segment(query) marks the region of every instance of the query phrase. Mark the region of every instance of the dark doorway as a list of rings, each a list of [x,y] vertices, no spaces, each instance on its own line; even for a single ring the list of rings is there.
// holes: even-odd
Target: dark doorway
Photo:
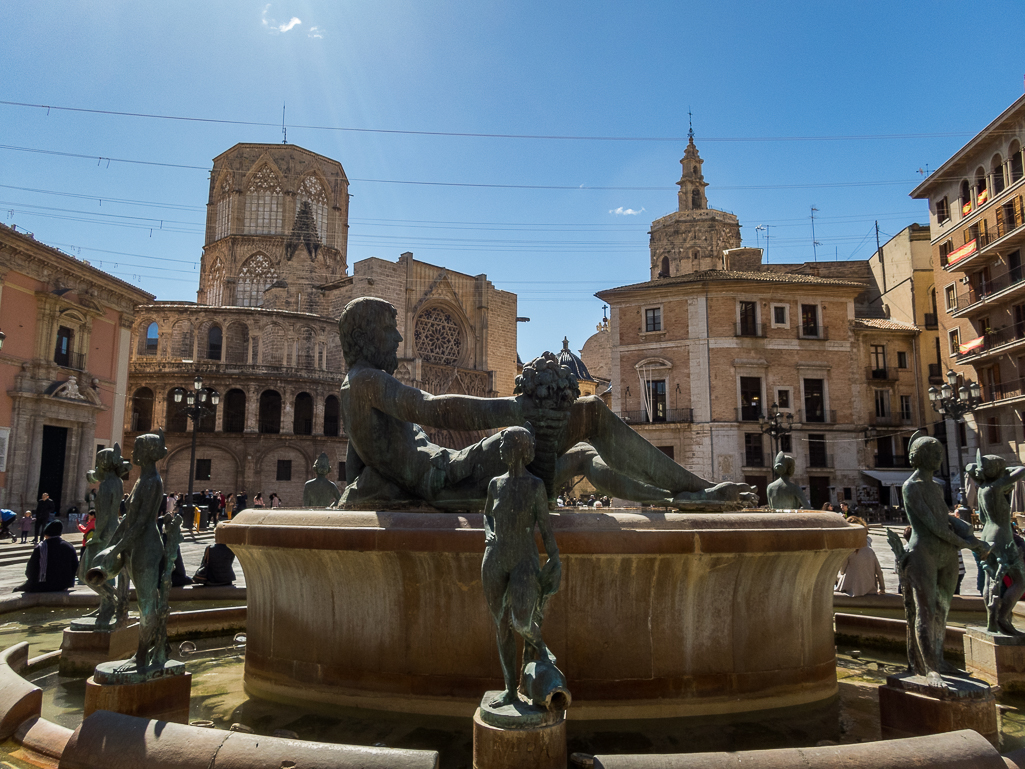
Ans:
[[[57,512],[61,510],[68,428],[44,425],[40,474],[36,500],[40,498],[43,492],[47,493],[54,502]]]
[[[767,488],[768,480],[766,476],[744,475],[744,482],[757,490],[760,507],[767,504]]]
[[[294,406],[293,433],[297,435],[312,435],[313,429],[313,401],[312,397],[309,393],[303,392],[296,395]]]
[[[830,479],[828,476],[809,476],[809,500],[812,508],[817,510],[822,508],[823,505],[831,501],[829,493]]]

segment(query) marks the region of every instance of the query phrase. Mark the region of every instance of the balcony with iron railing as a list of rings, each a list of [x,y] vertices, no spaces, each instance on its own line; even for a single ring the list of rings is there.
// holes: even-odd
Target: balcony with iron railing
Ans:
[[[757,422],[762,418],[762,410],[760,405],[748,405],[735,409],[735,413],[736,421]]]
[[[925,313],[924,318],[924,325],[927,330],[938,330],[938,318],[936,313]]]
[[[810,326],[799,325],[797,329],[797,338],[805,340],[817,340],[824,341],[829,340],[828,327],[819,325],[814,327]]]
[[[64,353],[58,352],[54,356],[54,362],[59,366],[77,371],[85,371],[85,353],[68,352]]]
[[[910,463],[907,455],[887,454],[882,454],[876,453],[874,456],[874,467],[877,469],[910,468]]]
[[[766,336],[765,328],[764,324],[749,322],[741,322],[735,324],[735,337],[747,337],[762,338]]]
[[[870,366],[866,368],[866,379],[871,381],[880,382],[896,382],[899,378],[899,370],[895,367],[876,367]]]
[[[689,423],[693,422],[693,408],[678,408],[676,409],[655,410],[650,419],[646,411],[637,411],[623,412],[621,416],[624,422],[630,424]]]
[[[934,385],[942,385],[944,381],[941,364],[937,363],[928,363],[928,376],[929,384]]]
[[[956,355],[957,362],[973,363],[991,355],[1007,353],[1020,345],[1025,345],[1025,323],[1017,323],[997,329],[991,329],[981,336],[982,341],[978,345],[967,351]]]
[[[760,447],[746,447],[745,452],[744,467],[755,468],[761,468],[766,466],[764,453]]]
[[[952,317],[963,317],[993,302],[1011,298],[1021,294],[1025,288],[1025,267],[1016,267],[985,280],[979,277],[976,285],[972,286],[966,291],[957,295],[955,305],[951,312]]]
[[[797,415],[799,423],[815,423],[836,424],[836,410],[812,409],[800,409]]]
[[[983,409],[988,406],[999,405],[1005,402],[1014,401],[1025,398],[1025,378],[1019,378],[1007,382],[982,385],[981,392],[982,404],[976,408]]]
[[[869,415],[869,424],[878,427],[898,427],[911,424],[911,416],[892,412],[884,415],[879,415],[873,413]]]

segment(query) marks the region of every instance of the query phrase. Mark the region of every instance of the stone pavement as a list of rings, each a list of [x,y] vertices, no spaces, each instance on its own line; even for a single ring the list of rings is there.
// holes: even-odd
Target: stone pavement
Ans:
[[[31,536],[25,545],[5,541],[0,544],[0,595],[10,594],[14,588],[23,583],[25,579],[25,568],[33,548]],[[182,555],[187,574],[191,577],[200,566],[204,550],[209,545],[214,543],[213,528],[193,534],[188,530],[183,531],[184,539],[181,545]],[[237,577],[236,586],[245,587],[244,573],[236,560],[233,568]],[[63,538],[75,545],[76,550],[80,550],[81,538],[77,531]]]
[[[904,525],[883,526],[879,525],[871,525],[869,533],[872,548],[876,554],[883,571],[887,593],[897,593],[897,576],[895,568],[895,558],[887,540],[886,529],[894,529],[899,536],[904,531]],[[960,593],[963,596],[980,596],[976,583],[978,569],[971,552],[966,550],[961,552],[965,563],[966,573]]]

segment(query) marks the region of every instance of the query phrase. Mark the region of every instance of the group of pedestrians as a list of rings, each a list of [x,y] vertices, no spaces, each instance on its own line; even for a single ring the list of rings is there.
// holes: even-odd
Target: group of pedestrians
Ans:
[[[611,501],[609,497],[603,495],[599,497],[593,494],[588,497],[574,498],[576,497],[564,494],[558,496],[556,502],[558,508],[571,507],[587,507],[599,509],[611,507]]]

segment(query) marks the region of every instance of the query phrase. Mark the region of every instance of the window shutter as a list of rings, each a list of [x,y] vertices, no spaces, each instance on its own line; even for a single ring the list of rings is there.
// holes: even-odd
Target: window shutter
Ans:
[[[964,243],[967,244],[971,239],[971,228],[967,228],[963,231],[964,239]]]
[[[1021,195],[1013,198],[1015,222],[1015,227],[1021,226],[1023,222],[1022,201]]]
[[[988,227],[987,229],[987,220],[983,218],[979,220],[979,242],[978,246],[980,247],[986,243]]]
[[[1003,236],[1005,232],[1004,213],[1002,208],[996,208],[996,233],[998,238]]]

